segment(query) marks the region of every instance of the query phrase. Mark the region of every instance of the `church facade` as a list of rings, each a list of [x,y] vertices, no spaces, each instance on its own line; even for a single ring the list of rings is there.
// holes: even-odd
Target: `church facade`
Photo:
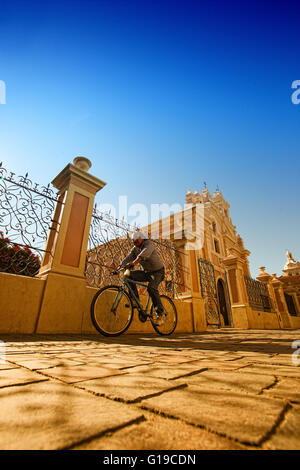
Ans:
[[[296,263],[290,255],[284,268],[282,276],[271,275],[266,272],[265,267],[260,268],[261,272],[256,279],[251,278],[248,258],[250,251],[245,247],[242,237],[238,234],[230,216],[230,205],[224,198],[221,191],[217,190],[211,195],[208,189],[204,188],[201,193],[189,190],[186,195],[186,203],[188,218],[184,212],[177,213],[153,223],[146,228],[150,238],[167,238],[173,241],[177,248],[181,258],[183,283],[178,297],[182,300],[197,302],[207,327],[258,328],[264,329],[273,328],[300,328],[300,263]],[[192,233],[199,243],[191,243],[187,234]]]
[[[291,253],[288,251],[286,254],[286,263],[283,268],[283,274],[279,277],[279,281],[282,283],[283,287],[284,295],[288,310],[290,315],[294,317],[299,316],[300,308],[300,261],[295,261]]]

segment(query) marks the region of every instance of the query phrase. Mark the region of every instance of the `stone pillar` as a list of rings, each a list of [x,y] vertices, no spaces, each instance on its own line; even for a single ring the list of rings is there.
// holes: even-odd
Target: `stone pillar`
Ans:
[[[194,332],[205,331],[207,327],[206,316],[205,310],[204,301],[201,294],[200,285],[200,281],[197,255],[197,251],[193,250],[188,250],[188,255],[190,275],[190,286],[192,302],[193,312],[193,320]]]
[[[274,308],[276,313],[278,322],[278,326],[279,328],[283,328],[283,321],[277,306],[276,298],[273,286],[271,281],[273,279],[271,275],[265,272],[265,267],[260,267],[261,273],[255,278],[259,281],[265,285],[271,301],[273,303],[272,308]]]
[[[229,255],[225,258],[222,261],[226,269],[229,287],[233,320],[233,327],[238,328],[249,328],[248,315],[249,303],[244,278],[244,271],[245,273],[244,265],[245,261],[240,256],[239,251],[234,248],[229,248]]]
[[[59,201],[55,210],[53,222],[48,239],[46,250],[52,253],[45,256],[38,276],[46,280],[43,297],[35,332],[40,333],[76,333],[80,332],[85,308],[86,290],[85,267],[86,253],[95,194],[104,187],[105,183],[87,172],[92,163],[87,159],[82,157],[77,157],[72,164],[67,165],[52,182],[53,186],[58,189]]]
[[[239,246],[240,250],[240,257],[242,261],[243,268],[243,272],[245,276],[251,277],[250,273],[249,262],[248,258],[251,253],[249,250],[245,249],[243,239],[239,236],[241,235],[237,235],[237,245]]]
[[[269,274],[265,272],[265,269],[267,269],[263,266],[259,268],[261,271],[261,273],[255,278],[259,281],[263,283],[263,284],[267,286],[269,282],[272,278],[273,277]]]
[[[272,287],[274,293],[274,297],[276,302],[277,308],[279,312],[280,318],[280,324],[281,328],[290,328],[291,326],[288,309],[284,295],[283,286],[282,282],[278,279],[276,278],[276,274],[273,274],[273,277],[270,283]]]
[[[300,316],[300,301],[297,295],[297,291],[296,291],[292,293],[292,298],[293,296],[294,303],[296,310],[297,316]]]

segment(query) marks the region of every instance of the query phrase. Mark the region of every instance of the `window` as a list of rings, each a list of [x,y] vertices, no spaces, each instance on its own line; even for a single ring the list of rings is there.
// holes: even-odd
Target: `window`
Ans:
[[[297,315],[295,306],[293,297],[290,295],[286,293],[284,293],[284,294],[288,309],[290,315],[296,316]]]
[[[220,249],[218,240],[214,239],[214,243],[215,251],[218,253],[220,253]]]
[[[214,222],[212,222],[212,229],[215,234],[216,232],[216,223]]]

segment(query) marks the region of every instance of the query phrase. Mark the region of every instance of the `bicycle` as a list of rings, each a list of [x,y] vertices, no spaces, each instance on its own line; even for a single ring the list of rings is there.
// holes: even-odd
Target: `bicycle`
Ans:
[[[101,288],[95,295],[91,304],[91,319],[94,326],[100,334],[111,337],[121,335],[128,329],[132,322],[134,314],[134,309],[137,309],[139,313],[138,317],[141,322],[150,321],[155,331],[160,335],[167,336],[173,333],[177,325],[177,312],[176,307],[172,300],[168,296],[164,295],[160,296],[164,310],[161,314],[157,315],[152,302],[150,308],[150,295],[148,294],[145,310],[139,299],[135,294],[130,284],[135,284],[147,288],[147,284],[133,280],[129,278],[130,271],[126,270],[124,274],[122,285],[111,285]],[[117,275],[117,272],[112,273]]]

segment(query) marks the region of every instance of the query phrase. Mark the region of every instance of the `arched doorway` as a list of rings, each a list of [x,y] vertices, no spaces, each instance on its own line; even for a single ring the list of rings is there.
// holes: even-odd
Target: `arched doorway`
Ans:
[[[225,326],[230,326],[228,311],[226,299],[224,283],[222,279],[219,279],[217,283],[217,289],[219,304],[219,310],[223,320]]]

